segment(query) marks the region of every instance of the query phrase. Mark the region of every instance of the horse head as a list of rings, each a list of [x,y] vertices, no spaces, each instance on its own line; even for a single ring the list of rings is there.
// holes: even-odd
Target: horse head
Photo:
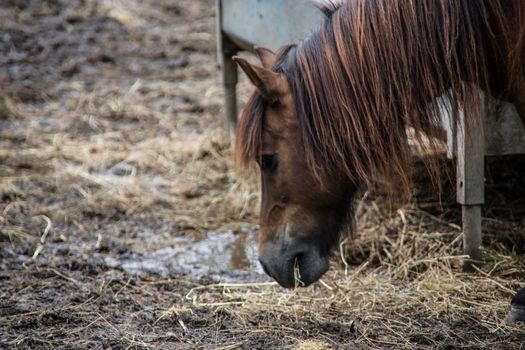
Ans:
[[[256,50],[263,66],[254,65],[239,57],[234,58],[255,86],[256,90],[244,110],[237,134],[237,153],[247,161],[255,160],[260,168],[262,199],[260,211],[259,258],[264,270],[284,287],[306,286],[318,280],[328,270],[330,249],[338,242],[339,232],[348,215],[353,189],[346,177],[333,173],[329,177],[318,179],[307,164],[307,157],[294,98],[288,79],[278,68],[279,57],[268,49],[258,47]]]

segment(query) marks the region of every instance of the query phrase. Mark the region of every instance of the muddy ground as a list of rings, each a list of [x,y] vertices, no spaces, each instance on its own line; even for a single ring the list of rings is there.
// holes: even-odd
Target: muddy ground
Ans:
[[[0,3],[0,347],[8,349],[228,349],[522,349],[525,345],[525,327],[503,324],[512,293],[525,283],[525,159],[511,156],[490,163],[487,170],[487,204],[484,223],[486,264],[476,273],[463,275],[459,211],[449,182],[440,201],[424,174],[420,176],[415,201],[392,208],[379,193],[363,193],[357,204],[357,231],[352,239],[345,239],[328,275],[311,288],[292,291],[282,289],[264,275],[256,261],[257,206],[258,196],[256,181],[239,179],[232,167],[229,143],[222,129],[222,98],[215,58],[213,0],[5,0]],[[239,88],[242,100],[250,90],[244,78]]]

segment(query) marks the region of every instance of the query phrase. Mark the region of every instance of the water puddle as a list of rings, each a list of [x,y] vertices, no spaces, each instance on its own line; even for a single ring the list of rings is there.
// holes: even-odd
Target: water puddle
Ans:
[[[172,244],[147,254],[138,254],[118,260],[110,256],[105,256],[104,260],[107,265],[113,268],[121,268],[130,274],[141,275],[153,274],[165,278],[174,278],[182,276],[195,280],[203,278],[210,278],[215,281],[220,282],[259,281],[268,281],[269,279],[264,273],[258,261],[258,256],[256,244],[256,235],[252,233],[210,232],[193,237],[177,237],[172,240]]]

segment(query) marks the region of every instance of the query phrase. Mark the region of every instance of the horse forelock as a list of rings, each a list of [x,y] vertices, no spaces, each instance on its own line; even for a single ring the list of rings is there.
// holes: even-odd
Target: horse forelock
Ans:
[[[260,154],[262,145],[262,135],[266,102],[264,96],[256,89],[249,98],[242,111],[237,130],[235,148],[235,162],[238,168],[243,170],[248,168]],[[275,65],[272,70],[280,73],[284,72],[291,59],[290,52],[294,50],[297,45],[291,44],[280,49],[277,53],[277,60]]]
[[[248,100],[242,111],[238,126],[237,127],[235,147],[235,162],[237,167],[242,170],[247,169],[255,160],[260,151],[262,144],[263,115],[265,106],[263,97],[258,91],[254,91]]]

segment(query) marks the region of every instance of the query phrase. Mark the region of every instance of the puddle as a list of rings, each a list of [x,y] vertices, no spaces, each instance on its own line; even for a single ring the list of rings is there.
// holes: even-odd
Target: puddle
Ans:
[[[210,232],[196,237],[177,237],[172,240],[172,244],[147,254],[138,254],[118,260],[110,256],[105,256],[104,261],[109,267],[122,269],[131,274],[142,275],[154,274],[164,278],[174,278],[182,276],[196,280],[206,277],[219,282],[262,281],[270,280],[264,273],[258,261],[258,254],[256,244],[256,235],[252,233]]]

